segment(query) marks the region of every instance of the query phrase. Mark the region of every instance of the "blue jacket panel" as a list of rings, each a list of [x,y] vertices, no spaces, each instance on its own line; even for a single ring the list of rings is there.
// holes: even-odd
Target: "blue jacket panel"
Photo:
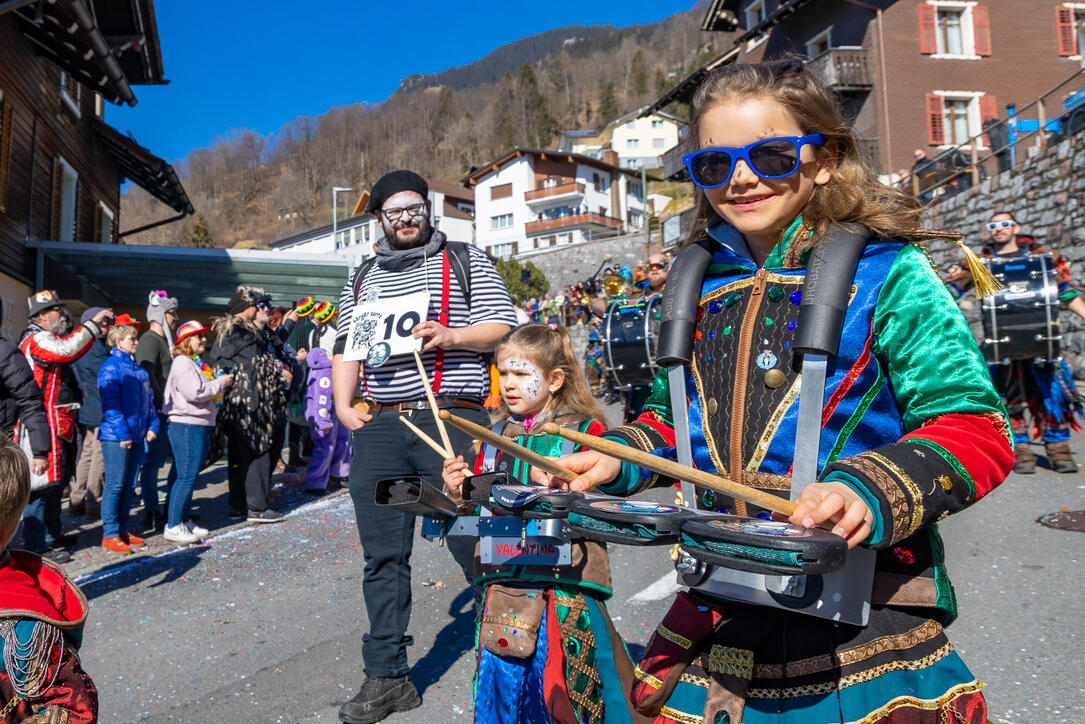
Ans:
[[[133,356],[114,348],[100,369],[97,382],[104,418],[99,430],[99,439],[105,441],[142,441],[149,430],[159,433],[159,425],[155,411],[148,373],[136,363]]]
[[[96,426],[101,424],[103,418],[101,402],[97,384],[98,375],[102,365],[110,354],[110,350],[103,340],[98,339],[86,353],[73,363],[83,395],[82,405],[78,414],[78,423],[85,425]]]

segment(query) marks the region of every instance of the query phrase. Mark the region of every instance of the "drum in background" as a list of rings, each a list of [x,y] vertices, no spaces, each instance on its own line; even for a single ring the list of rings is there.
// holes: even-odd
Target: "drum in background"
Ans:
[[[614,301],[608,306],[604,320],[603,333],[608,371],[613,377],[618,387],[626,388],[634,384],[651,384],[657,370],[655,363],[656,339],[659,326],[661,295],[655,295],[636,301]]]
[[[1017,359],[1033,359],[1054,360],[1060,357],[1060,344],[1059,305],[1053,257],[1049,253],[1009,258],[992,258],[983,260],[993,274],[1005,287],[996,294],[983,300],[982,305],[984,330],[983,351],[988,363],[1000,363]]]

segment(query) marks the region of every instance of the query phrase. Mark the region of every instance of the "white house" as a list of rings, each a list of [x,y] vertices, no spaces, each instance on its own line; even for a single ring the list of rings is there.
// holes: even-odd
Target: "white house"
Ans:
[[[349,260],[356,261],[373,256],[373,246],[384,233],[376,215],[369,213],[359,213],[337,221],[333,240],[333,225],[329,223],[269,242],[270,249],[310,253],[337,253]],[[472,243],[474,239],[474,194],[472,190],[450,183],[428,179],[429,197],[434,227],[444,231],[450,240]]]
[[[686,121],[676,116],[660,111],[641,118],[646,106],[626,114],[608,123],[601,132],[587,131],[566,131],[562,133],[559,142],[559,150],[600,158],[608,149],[616,153],[622,168],[659,168],[663,166],[662,156],[677,145],[686,132]]]
[[[476,210],[476,244],[494,257],[506,257],[534,249],[572,243],[643,228],[645,197],[639,172],[617,166],[613,154],[602,160],[578,154],[548,150],[515,148],[489,164],[475,169],[462,180],[474,189]]]

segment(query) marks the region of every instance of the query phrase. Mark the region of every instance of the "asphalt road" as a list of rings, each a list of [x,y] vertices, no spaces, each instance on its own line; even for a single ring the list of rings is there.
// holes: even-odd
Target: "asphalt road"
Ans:
[[[361,595],[361,556],[348,497],[339,494],[295,510],[283,524],[229,531],[204,545],[131,561],[87,576],[81,582],[93,605],[82,651],[84,665],[99,687],[103,722],[306,722],[335,722],[338,705],[353,696],[362,679],[360,643],[367,619]],[[1061,476],[1042,470],[1034,476],[1013,476],[984,502],[941,524],[962,615],[948,632],[977,677],[986,682],[992,722],[1080,723],[1085,720],[1085,681],[1083,677],[1085,607],[1080,580],[1085,534],[1051,530],[1034,522],[1039,515],[1064,507],[1085,508],[1085,474]],[[387,720],[401,723],[471,722],[472,628],[470,595],[447,550],[419,539],[414,555],[413,677],[423,695],[423,707]],[[613,547],[612,559],[615,594],[609,609],[636,656],[667,607],[673,590],[665,549]],[[664,500],[670,493],[656,490],[653,498]]]

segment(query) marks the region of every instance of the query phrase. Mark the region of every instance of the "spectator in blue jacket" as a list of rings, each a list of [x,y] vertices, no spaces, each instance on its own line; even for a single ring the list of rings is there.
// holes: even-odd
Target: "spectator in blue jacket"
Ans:
[[[97,518],[100,514],[100,506],[104,483],[104,466],[98,432],[103,419],[101,402],[97,385],[97,379],[101,366],[109,356],[109,349],[103,339],[96,339],[90,349],[73,364],[82,393],[82,403],[77,416],[80,445],[69,501],[68,512],[72,517],[86,514],[89,518]],[[103,308],[91,307],[82,314],[81,324],[92,318]]]
[[[128,521],[135,485],[135,479],[144,457],[144,442],[153,443],[160,429],[148,373],[136,363],[137,329],[129,325],[117,325],[108,332],[107,342],[112,349],[97,377],[104,419],[98,431],[105,465],[105,484],[102,505],[103,533],[102,548],[115,553],[126,554],[145,543],[143,539],[128,532]]]

